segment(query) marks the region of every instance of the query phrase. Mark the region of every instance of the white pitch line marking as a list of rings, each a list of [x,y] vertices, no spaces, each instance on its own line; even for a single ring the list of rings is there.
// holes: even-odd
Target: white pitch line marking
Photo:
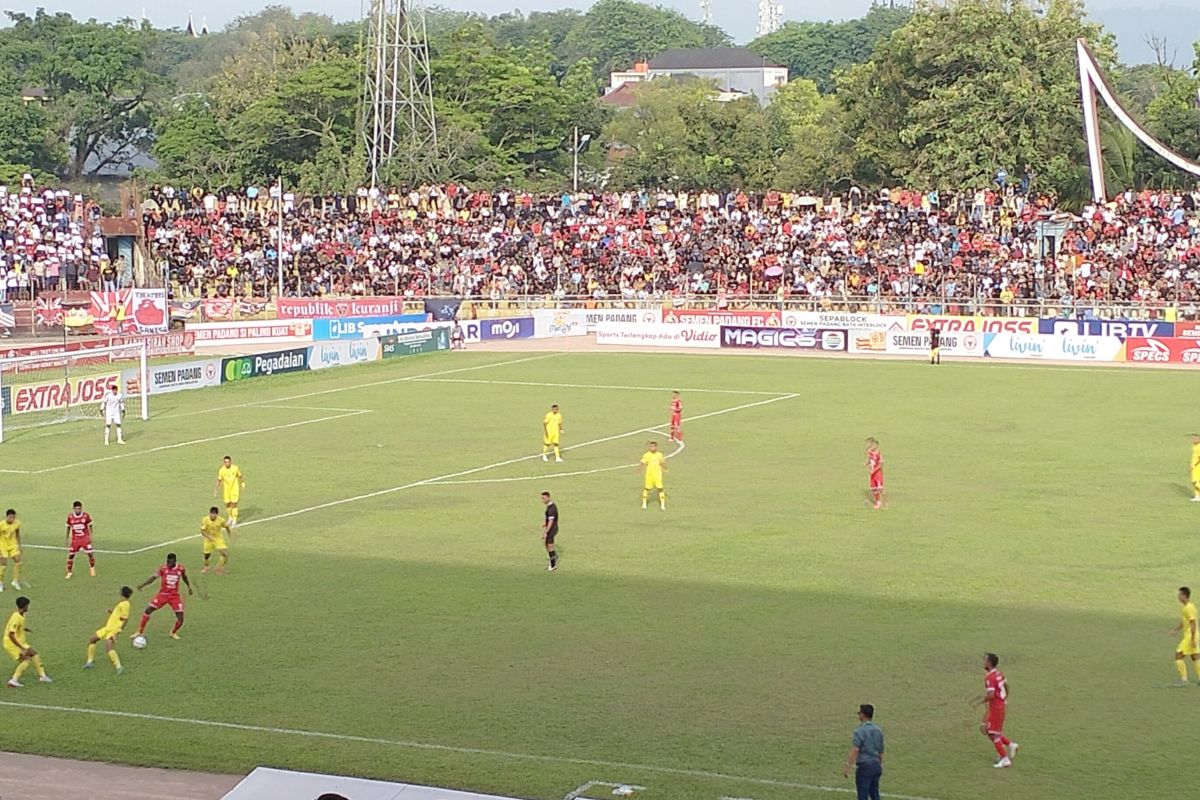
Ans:
[[[541,454],[531,454],[457,472],[416,481],[384,489],[330,501],[316,505],[266,517],[253,519],[239,524],[236,529],[277,521],[317,511],[387,495],[426,485],[434,485],[485,471],[540,458]],[[684,423],[692,422],[725,414],[796,398],[799,394],[787,394],[685,418]],[[565,452],[649,432],[656,432],[655,425],[576,444],[561,449]],[[200,535],[193,534],[166,542],[149,545],[120,553],[127,555],[137,554],[196,538]]]
[[[624,783],[618,783],[592,780],[581,785],[565,796],[563,800],[587,800],[582,796],[595,787],[604,787],[614,789],[625,787],[634,791],[644,791],[647,787],[639,785]]]
[[[413,378],[418,382],[499,385],[557,388],[575,388],[636,391],[657,391],[664,392],[677,391],[691,393],[703,393],[757,396],[777,396],[789,393],[781,392],[748,390],[639,386],[611,385],[518,381],[498,381],[470,379]]]
[[[234,438],[246,435],[276,431],[356,416],[372,412],[368,410],[357,410],[338,414],[263,428],[257,428],[158,446],[144,450],[130,451],[68,464],[34,470],[29,474],[40,475],[90,465],[146,455],[194,445]]]
[[[816,791],[850,791],[845,789],[782,780],[741,776],[719,772],[561,756],[521,753],[481,748],[462,747],[424,742],[399,740],[289,728],[275,727],[104,709],[0,701],[0,706],[37,711],[66,713],[168,723],[254,733],[281,735],[386,746],[408,749],[454,753],[507,759],[521,761],[597,767],[607,769],[634,772],[647,772],[699,779],[727,781],[788,789]],[[934,798],[895,794],[885,794],[897,800],[937,800]]]
[[[271,403],[258,406],[263,408],[292,410],[334,412],[369,412],[373,409],[329,407],[286,405],[280,405]]]

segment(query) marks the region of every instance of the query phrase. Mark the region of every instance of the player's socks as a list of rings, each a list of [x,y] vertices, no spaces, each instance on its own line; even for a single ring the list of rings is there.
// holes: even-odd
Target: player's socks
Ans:
[[[558,559],[556,551],[549,551],[549,562],[551,568],[556,568]]]
[[[91,664],[94,659],[94,655],[96,647],[94,643],[88,645],[87,650],[87,654],[86,663]]]
[[[170,634],[172,637],[177,638],[176,634],[182,626],[183,622],[182,620],[176,619],[171,631]]]
[[[107,654],[110,661],[118,672],[122,671],[123,668],[118,654],[115,650],[111,650],[107,652]]]
[[[148,623],[150,618],[148,614],[142,614],[137,631],[137,635],[143,634],[146,627]]]
[[[229,514],[231,522],[236,525],[238,519],[239,513],[239,508],[235,507],[231,509]]]
[[[1001,759],[1007,758],[1007,749],[1003,742],[1001,737],[993,737],[993,743],[996,751]]]
[[[40,655],[36,655],[30,660],[33,665],[40,679],[46,677],[46,672],[41,660]]]
[[[15,587],[20,578],[21,574],[21,564],[17,561],[13,566],[13,573],[12,580]],[[2,579],[2,575],[0,575],[0,579]]]
[[[1182,659],[1176,659],[1175,662],[1180,681],[1185,683],[1187,680],[1187,671],[1186,662]]]
[[[18,681],[31,664],[28,660],[22,660],[17,665],[12,676],[12,680]]]
[[[562,461],[561,455],[561,451],[559,446],[555,446],[554,449],[555,459],[557,463]]]
[[[0,585],[2,585],[4,580],[8,565],[4,564],[0,566]],[[16,565],[14,565],[14,581],[16,578]]]

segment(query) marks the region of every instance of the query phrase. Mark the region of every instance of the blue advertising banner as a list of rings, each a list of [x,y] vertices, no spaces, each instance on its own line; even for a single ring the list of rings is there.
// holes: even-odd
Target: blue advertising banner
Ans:
[[[1043,334],[1080,336],[1104,336],[1160,338],[1169,338],[1175,336],[1175,326],[1172,322],[1123,320],[1099,320],[1039,319],[1038,324],[1038,333]]]
[[[720,344],[721,348],[779,348],[837,352],[847,351],[848,341],[847,329],[812,328],[762,328],[739,326],[721,326]]]
[[[370,317],[313,319],[313,341],[334,341],[370,338],[387,333],[396,333],[415,328],[427,323],[426,314],[408,314],[383,317]],[[380,331],[379,328],[391,328],[396,326],[397,330]]]
[[[309,347],[304,347],[253,355],[241,356],[221,359],[221,382],[226,383],[263,376],[307,370],[308,366]]]
[[[533,338],[535,331],[535,321],[533,317],[513,318],[478,320],[480,326],[479,331],[483,341],[493,340],[518,339]]]

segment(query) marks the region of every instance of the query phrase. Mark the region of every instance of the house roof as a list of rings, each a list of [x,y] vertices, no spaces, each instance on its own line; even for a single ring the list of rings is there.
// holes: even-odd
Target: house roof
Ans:
[[[636,98],[633,91],[634,87],[638,85],[638,82],[625,82],[616,89],[606,94],[601,97],[601,102],[617,108],[629,108],[636,104]]]
[[[769,62],[761,56],[745,48],[723,47],[719,48],[686,48],[667,50],[650,61],[650,70],[681,70],[734,69],[774,67],[781,66]]]
[[[48,94],[47,90],[42,87],[35,87],[32,86],[23,88],[18,95],[23,98],[46,98]]]

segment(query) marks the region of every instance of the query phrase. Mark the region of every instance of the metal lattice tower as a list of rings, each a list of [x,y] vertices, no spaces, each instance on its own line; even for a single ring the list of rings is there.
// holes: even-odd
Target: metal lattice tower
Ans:
[[[703,24],[711,25],[713,20],[711,0],[700,0],[701,17]]]
[[[782,28],[783,18],[783,6],[772,0],[759,0],[758,7],[758,15],[757,36],[763,36],[774,32]]]
[[[366,21],[367,35],[363,125],[371,187],[379,184],[383,169],[395,158],[408,158],[412,166],[411,173],[414,179],[427,177],[437,152],[437,138],[423,0],[369,0],[369,10]]]

